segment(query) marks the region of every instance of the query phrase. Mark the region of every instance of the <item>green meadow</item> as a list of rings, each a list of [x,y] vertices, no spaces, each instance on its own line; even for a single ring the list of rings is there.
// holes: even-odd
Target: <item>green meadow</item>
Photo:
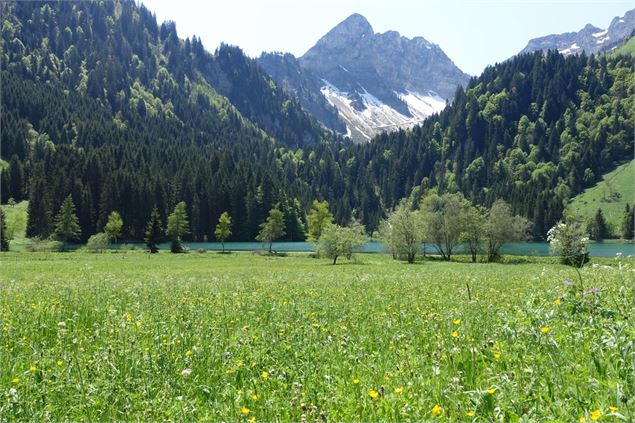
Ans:
[[[273,257],[248,254],[149,254],[136,251],[127,253],[4,253],[0,255],[0,421],[109,421],[113,420],[176,421],[462,421],[632,421],[635,417],[635,275],[632,260],[605,259],[580,270],[558,265],[554,259],[514,259],[514,263],[478,264],[424,260],[408,266],[385,255],[362,255],[332,267],[330,260],[301,255]]]

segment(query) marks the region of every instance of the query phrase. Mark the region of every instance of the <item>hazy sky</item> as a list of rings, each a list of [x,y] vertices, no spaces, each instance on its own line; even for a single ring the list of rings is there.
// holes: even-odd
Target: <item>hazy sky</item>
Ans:
[[[578,31],[588,22],[605,30],[614,16],[621,16],[635,5],[634,0],[365,0],[195,0],[141,0],[145,5],[156,14],[159,21],[172,20],[176,22],[178,34],[182,38],[196,34],[201,38],[206,49],[213,52],[221,42],[240,46],[249,56],[256,57],[263,51],[282,51],[301,56],[325,33],[352,13],[360,13],[368,19],[376,32],[395,30],[408,37],[421,36],[439,45],[460,68],[469,74],[478,74],[489,64],[502,61],[522,50],[529,39],[554,33]]]

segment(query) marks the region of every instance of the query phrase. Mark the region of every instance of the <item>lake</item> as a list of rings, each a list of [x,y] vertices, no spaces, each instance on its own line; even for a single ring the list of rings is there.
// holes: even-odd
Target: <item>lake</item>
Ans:
[[[625,257],[630,256],[635,256],[635,244],[623,242],[608,242],[604,243],[590,243],[589,248],[591,257],[615,257],[617,253],[622,253]],[[525,243],[512,243],[504,245],[501,250],[501,254],[512,255],[535,256],[549,256],[549,244],[545,242],[527,242]],[[273,242],[273,250],[280,252],[308,252],[313,251],[313,247],[310,243],[304,242]],[[268,247],[256,242],[225,242],[225,249],[232,251],[250,251],[261,250]],[[222,250],[221,243],[184,243],[185,246],[191,250],[205,249],[206,250]],[[382,243],[373,241],[366,244],[359,252],[370,253],[383,253],[388,251]],[[426,246],[426,252],[435,254],[436,250],[428,243]],[[170,249],[169,243],[160,244],[161,249]],[[143,249],[143,244],[132,244]],[[457,248],[457,252],[462,254],[461,248]]]

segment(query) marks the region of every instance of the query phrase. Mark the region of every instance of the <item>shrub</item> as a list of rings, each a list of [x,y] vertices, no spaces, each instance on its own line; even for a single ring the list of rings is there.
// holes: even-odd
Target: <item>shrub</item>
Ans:
[[[110,236],[105,233],[99,233],[92,235],[88,240],[85,249],[90,252],[102,252],[107,249],[110,240]]]
[[[564,222],[559,222],[548,231],[548,240],[550,243],[552,254],[560,256],[561,263],[577,267],[582,267],[585,263],[589,261],[588,246],[589,238],[582,225],[581,219],[577,217],[569,218]]]

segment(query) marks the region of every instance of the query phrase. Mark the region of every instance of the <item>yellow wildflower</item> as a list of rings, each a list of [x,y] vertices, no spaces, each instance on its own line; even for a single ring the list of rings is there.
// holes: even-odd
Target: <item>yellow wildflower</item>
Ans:
[[[404,390],[404,388],[402,387],[397,387],[399,388],[395,388],[394,391],[397,394],[401,394]]]
[[[598,409],[596,409],[590,413],[590,418],[592,421],[596,421],[599,420],[602,415],[602,411]]]
[[[432,415],[436,417],[440,416],[443,412],[443,408],[439,405],[435,405],[432,409]]]
[[[188,350],[185,354],[185,356],[189,357],[193,355],[191,354],[193,354],[191,350]]]
[[[250,328],[250,326],[248,325],[246,325],[242,327],[243,331],[248,331]]]
[[[29,372],[32,373],[36,372],[37,369],[35,365],[31,365],[29,369]]]
[[[457,331],[453,331],[452,333],[452,337],[456,337],[455,338],[459,336],[457,335],[459,335]]]
[[[267,380],[269,377],[269,375],[267,371],[263,371],[261,374],[261,378],[264,380]]]
[[[489,389],[488,390],[487,392],[491,395],[495,394],[495,393],[497,390],[497,388],[493,387]]]
[[[609,410],[611,413],[615,413],[619,411],[619,409],[617,407],[611,406],[610,405]]]
[[[549,333],[550,329],[549,327],[545,326],[540,329],[540,330],[542,334],[546,334]]]
[[[58,360],[57,363],[58,367],[59,366],[63,365],[63,360]]]
[[[355,384],[355,385],[360,383],[360,380],[356,378],[353,378],[352,383]]]
[[[253,394],[252,397],[253,400],[256,401],[260,398],[259,397],[257,394]]]
[[[475,416],[475,411],[471,410],[470,410],[465,414],[469,417],[471,417]]]
[[[256,419],[253,415],[248,421],[248,423],[256,423]]]
[[[461,319],[457,319],[452,322],[456,325],[459,325],[461,323]]]
[[[500,360],[501,355],[500,353],[494,353],[494,358],[498,360],[499,358]]]
[[[20,381],[21,380],[17,377],[11,380],[12,384],[18,384]]]
[[[586,423],[586,421],[587,421],[585,416],[583,415],[579,417],[579,422],[582,423]]]
[[[250,409],[246,407],[241,407],[240,412],[242,413],[240,414],[246,415],[250,413]]]
[[[561,300],[558,298],[554,300],[554,304],[556,305],[560,305],[561,304]]]
[[[370,397],[374,400],[378,398],[379,396],[379,392],[375,390],[371,389],[368,393]]]

